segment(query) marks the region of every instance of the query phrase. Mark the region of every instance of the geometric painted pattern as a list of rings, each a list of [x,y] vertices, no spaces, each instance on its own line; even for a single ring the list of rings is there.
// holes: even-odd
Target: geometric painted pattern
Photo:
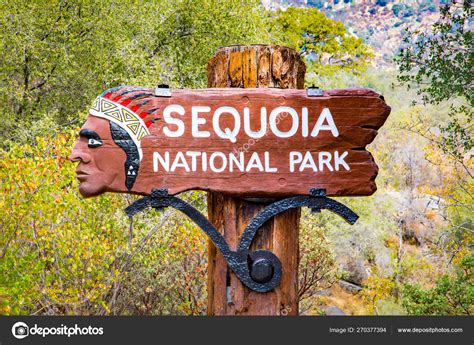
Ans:
[[[127,131],[137,147],[141,162],[143,155],[140,140],[146,135],[150,134],[149,130],[140,116],[128,108],[122,105],[100,96],[97,97],[89,111],[91,115],[109,120],[120,126],[122,128]]]

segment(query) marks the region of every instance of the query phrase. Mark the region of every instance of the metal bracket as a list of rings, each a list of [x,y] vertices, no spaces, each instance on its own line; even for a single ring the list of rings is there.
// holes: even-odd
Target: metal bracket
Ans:
[[[244,285],[253,291],[262,292],[269,292],[279,285],[281,279],[282,269],[281,263],[277,256],[270,251],[264,250],[249,251],[250,246],[258,230],[271,218],[290,209],[307,206],[314,212],[319,212],[323,209],[327,209],[339,215],[349,223],[353,224],[357,221],[358,217],[354,212],[344,205],[332,199],[326,197],[325,189],[311,189],[309,195],[289,197],[275,202],[267,206],[256,215],[247,226],[241,238],[236,251],[232,251],[222,235],[199,211],[189,204],[173,195],[169,195],[167,189],[153,189],[151,195],[140,199],[136,201],[124,210],[130,218],[147,207],[160,210],[170,206],[184,213],[190,218],[202,229],[221,252],[230,267]]]
[[[319,87],[313,85],[307,89],[307,96],[310,97],[320,97],[324,95],[324,90],[319,88]]]
[[[165,84],[159,84],[155,89],[155,96],[162,97],[170,97],[172,96],[172,92],[170,86]]]

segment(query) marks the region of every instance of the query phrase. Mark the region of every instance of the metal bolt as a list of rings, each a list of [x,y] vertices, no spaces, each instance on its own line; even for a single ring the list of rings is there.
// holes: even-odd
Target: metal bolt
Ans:
[[[254,261],[251,266],[250,271],[250,275],[252,279],[256,282],[260,283],[264,283],[268,282],[272,279],[274,272],[274,268],[270,260],[263,258],[259,258]]]

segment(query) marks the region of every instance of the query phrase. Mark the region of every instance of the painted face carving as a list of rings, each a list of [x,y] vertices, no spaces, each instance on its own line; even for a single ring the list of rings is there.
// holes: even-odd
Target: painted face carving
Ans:
[[[143,152],[141,148],[141,139],[150,133],[148,128],[156,118],[152,115],[157,109],[149,104],[154,95],[153,90],[130,86],[120,86],[105,91],[95,99],[89,111],[89,116],[80,131],[78,140],[71,155],[70,160],[79,162],[76,171],[80,183],[79,190],[84,197],[90,197],[99,195],[105,192],[131,192],[139,173],[140,163],[143,157]]]
[[[89,115],[86,121],[79,132],[79,137],[69,159],[74,162],[79,162],[76,169],[77,178],[80,182],[79,189],[80,193],[85,197],[90,197],[99,195],[107,191],[118,191],[123,190],[125,183],[125,175],[124,168],[127,157],[123,149],[118,146],[114,141],[111,134],[110,125],[108,120]]]

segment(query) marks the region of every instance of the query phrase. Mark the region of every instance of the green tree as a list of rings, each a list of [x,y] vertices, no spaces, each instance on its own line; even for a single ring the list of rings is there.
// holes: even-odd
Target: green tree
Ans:
[[[309,5],[307,6],[312,6],[320,9],[324,7],[324,1],[322,0],[309,0],[307,4]]]
[[[135,78],[133,82],[150,82],[150,78],[155,84],[158,80],[182,87],[207,87],[206,65],[218,47],[235,44],[270,43],[270,37],[267,30],[267,18],[264,9],[258,0],[182,0],[176,1],[162,0],[159,7],[152,2],[140,5],[138,11],[141,25],[133,27],[135,37],[133,43],[135,56],[144,55],[147,61],[157,61],[162,67],[161,71],[153,75],[145,74],[141,77]],[[152,13],[160,13],[160,15],[149,15]]]
[[[402,4],[394,4],[392,8],[392,11],[394,15],[398,17],[399,14],[403,9],[404,8]]]
[[[94,97],[103,90],[117,85],[134,83],[152,87],[162,81],[180,87],[206,86],[206,63],[218,46],[241,43],[267,42],[268,38],[265,12],[257,0],[181,0],[177,1],[165,0],[145,2],[107,0],[103,1],[69,0],[55,0],[23,1],[5,0],[0,3],[0,40],[2,47],[0,51],[0,109],[4,118],[0,130],[1,145],[6,148],[13,142],[34,142],[35,137],[66,127],[77,127],[83,120],[77,114],[85,111]]]
[[[427,104],[439,104],[447,101],[451,106],[450,119],[447,124],[440,125],[441,135],[439,146],[448,154],[460,162],[464,160],[473,146],[472,139],[472,122],[474,101],[473,96],[473,76],[472,71],[474,67],[473,38],[473,32],[469,27],[473,9],[469,0],[464,0],[462,4],[452,0],[447,6],[441,7],[441,18],[430,30],[423,32],[415,30],[408,30],[403,39],[402,48],[397,58],[399,70],[398,80],[410,87],[418,87],[418,94],[422,96],[422,103]],[[470,174],[469,169],[464,166]]]
[[[464,257],[459,268],[457,268],[456,275],[452,277],[445,275],[438,279],[435,288],[424,290],[418,285],[412,285],[408,284],[403,287],[403,304],[409,314],[416,315],[472,315],[474,311],[474,257]]]
[[[349,34],[342,23],[328,18],[315,8],[302,8],[290,7],[285,10],[278,10],[273,19],[271,32],[282,44],[295,49],[303,55],[306,59],[308,70],[309,79],[311,79],[311,73],[321,76],[332,75],[339,72],[348,72],[357,74],[365,70],[373,55],[361,39]]]
[[[414,116],[408,128],[429,140],[431,145],[439,149],[439,154],[434,150],[427,150],[428,159],[444,173],[439,176],[444,176],[440,187],[433,186],[431,190],[439,190],[439,194],[444,200],[446,216],[450,223],[449,227],[443,230],[437,243],[442,251],[449,254],[453,260],[461,261],[463,257],[470,256],[472,243],[473,181],[472,163],[473,133],[472,123],[473,113],[473,79],[472,74],[474,57],[473,52],[473,33],[469,26],[472,19],[472,7],[469,1],[458,2],[449,1],[448,5],[441,8],[441,16],[431,29],[423,32],[409,30],[403,39],[403,48],[397,58],[399,70],[398,80],[410,88],[416,88],[421,98],[418,102],[424,103],[426,109],[430,109],[425,118],[416,119]],[[436,119],[436,112],[441,112],[445,114],[444,118]]]
[[[4,117],[0,132],[3,143],[31,141],[38,134],[61,126],[78,125],[77,111],[87,106],[91,98],[100,89],[118,83],[116,70],[120,68],[120,59],[116,58],[119,54],[114,48],[117,35],[119,23],[103,19],[113,16],[113,8],[109,2],[95,1],[13,1],[7,0],[0,3],[0,41],[3,47],[0,53],[0,88],[1,110]]]

